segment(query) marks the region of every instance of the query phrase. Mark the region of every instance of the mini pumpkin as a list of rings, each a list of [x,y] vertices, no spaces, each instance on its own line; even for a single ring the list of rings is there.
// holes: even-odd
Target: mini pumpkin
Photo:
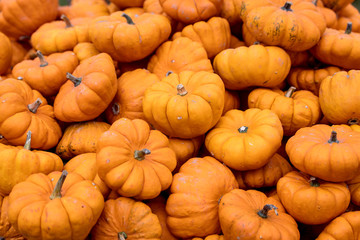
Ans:
[[[352,24],[352,31],[355,32],[360,32],[360,15],[359,11],[354,5],[350,4],[348,4],[336,12],[337,20],[335,24],[335,26],[331,27],[340,30],[346,30],[348,23],[351,22]]]
[[[344,7],[355,1],[353,0],[322,0],[323,3],[325,7],[329,8],[335,11],[341,10]]]
[[[9,197],[7,196],[4,197],[0,195],[0,238],[4,239],[15,240],[25,240],[25,239],[10,223],[8,219],[9,203]]]
[[[0,54],[0,74],[4,74],[8,72],[10,69],[10,68],[12,61],[13,55],[13,51],[12,44],[10,40],[4,33],[0,32],[0,43],[2,47],[2,50]],[[0,13],[1,15],[1,11]]]
[[[240,98],[239,93],[238,91],[228,90],[225,89],[225,96],[224,107],[222,115],[223,115],[228,111],[234,109],[239,109],[240,107]]]
[[[61,16],[61,15],[65,15],[70,19],[72,19],[80,17],[85,17],[96,18],[94,17],[109,15],[110,13],[110,9],[109,11],[108,5],[105,0],[69,0],[70,4],[63,6],[59,6],[58,11],[58,15]]]

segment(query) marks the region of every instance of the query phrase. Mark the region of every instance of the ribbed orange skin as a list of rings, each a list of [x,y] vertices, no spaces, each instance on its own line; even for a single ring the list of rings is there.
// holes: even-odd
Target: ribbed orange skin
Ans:
[[[337,17],[337,21],[336,22],[334,27],[333,25],[333,28],[341,30],[345,30],[347,27],[348,22],[351,22],[352,24],[352,31],[355,32],[359,32],[360,30],[360,14],[356,7],[354,5],[350,4],[347,5],[338,11],[336,13]]]
[[[96,55],[100,53],[95,47],[93,43],[87,42],[81,42],[83,43],[78,43],[73,49],[73,51],[76,55],[80,63],[84,60],[91,57]]]
[[[25,238],[17,231],[14,228],[10,223],[8,219],[9,203],[9,197],[7,196],[4,197],[0,195],[0,236],[4,238],[4,239],[15,240],[24,240]]]
[[[168,188],[172,181],[172,172],[176,166],[176,157],[174,151],[169,148],[169,141],[167,136],[157,130],[150,130],[150,126],[144,120],[138,119],[131,120],[126,118],[121,118],[113,123],[108,131],[103,133],[97,143],[97,164],[99,177],[112,189],[122,196],[131,197],[138,199],[149,199],[154,198],[160,194],[160,192]],[[151,153],[145,155],[143,159],[136,158],[135,151],[140,151],[147,148]]]
[[[252,240],[261,239],[284,240],[300,240],[300,235],[296,221],[289,214],[285,213],[285,210],[280,202],[271,197],[268,198],[264,193],[256,190],[250,190],[234,189],[223,196],[219,204],[219,217],[222,230],[225,239],[231,239]],[[278,208],[277,210],[278,214],[276,216],[274,209],[269,211],[266,218],[259,216],[257,212],[262,209],[267,204],[271,204]]]
[[[345,212],[350,202],[350,192],[346,184],[343,182],[338,183],[328,182],[318,179],[319,186],[312,186],[310,178],[306,175],[297,171],[293,171],[288,173],[278,181],[276,189],[279,198],[288,213],[298,221],[305,224],[313,225],[322,224],[330,221],[339,215]]]
[[[353,0],[322,0],[323,3],[325,7],[327,7],[335,11],[341,10],[341,9],[349,4],[350,4],[355,1]]]
[[[0,33],[0,42],[2,50],[0,53],[0,74],[4,74],[8,72],[12,63],[13,49],[12,45],[13,45],[10,40],[6,35],[1,32]]]
[[[131,7],[142,7],[144,2],[144,0],[134,0],[130,1],[126,0],[112,0],[111,2],[115,4],[118,8],[122,10],[123,9]]]
[[[50,196],[62,172],[53,172],[48,175],[42,174],[33,174],[26,180],[16,185],[9,196],[9,221],[27,240],[48,240],[52,239],[65,240],[74,240],[85,239],[88,235],[100,216],[104,206],[104,199],[101,193],[95,184],[75,173],[68,173],[61,190],[61,197],[51,200]]]
[[[352,130],[348,125],[333,125],[317,124],[311,127],[306,127],[299,130],[287,141],[286,150],[292,164],[301,171],[327,181],[337,182],[341,182],[350,180],[356,176],[360,170],[360,149],[357,147],[360,142],[360,133]],[[332,130],[333,131],[337,132],[337,139],[339,143],[329,142]]]
[[[221,230],[218,217],[219,201],[223,195],[232,190],[238,188],[238,184],[230,169],[211,156],[207,156],[202,158],[192,158],[182,165],[178,173],[176,173],[170,189],[171,193],[166,204],[166,211],[168,215],[167,222],[168,227],[172,234],[180,238],[205,237],[211,234],[219,234]]]
[[[65,15],[70,19],[81,17],[87,17],[94,18],[96,17],[109,15],[110,13],[108,6],[108,5],[105,1],[101,0],[72,0],[70,5],[68,7],[67,5],[63,6],[59,6],[58,11],[58,16]]]
[[[193,240],[224,240],[224,236],[223,235],[213,234],[208,236],[207,236],[203,238],[199,238],[197,237],[191,239]]]
[[[28,131],[32,132],[31,148],[46,150],[55,147],[62,135],[62,133],[59,125],[54,118],[54,111],[52,106],[48,105],[46,100],[37,90],[32,90],[27,83],[11,78],[9,78],[0,82],[0,133],[10,144],[23,146],[25,143]],[[27,105],[34,103],[39,98],[41,99],[42,103],[35,113],[30,112]]]
[[[22,36],[29,36],[43,24],[52,21],[56,19],[57,15],[58,4],[58,0],[2,0],[2,9],[0,15],[0,31],[9,36],[17,39]]]

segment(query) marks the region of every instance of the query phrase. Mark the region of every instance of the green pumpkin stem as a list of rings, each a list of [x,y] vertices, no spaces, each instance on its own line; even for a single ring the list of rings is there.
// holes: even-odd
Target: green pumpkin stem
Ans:
[[[291,9],[292,3],[293,2],[288,1],[283,5],[285,6],[281,7],[282,10],[289,11],[294,11]]]
[[[118,115],[120,114],[120,106],[116,101],[112,106],[111,108],[113,115],[117,116]]]
[[[279,209],[274,205],[270,204],[266,204],[263,208],[263,209],[258,211],[257,213],[260,217],[265,218],[269,217],[268,216],[268,212],[273,209],[274,210],[276,215],[278,215],[277,209]]]
[[[248,127],[246,126],[242,126],[238,129],[239,133],[247,133],[248,129]]]
[[[143,149],[141,150],[135,150],[134,153],[134,158],[140,161],[145,159],[145,155],[147,155],[151,153],[151,151],[147,149]]]
[[[62,14],[60,18],[64,21],[66,25],[65,28],[68,28],[73,27],[73,26],[70,20],[66,15]]]
[[[75,77],[75,76],[68,72],[66,75],[66,78],[74,83],[75,88],[76,87],[81,84],[82,79],[81,77],[79,78]]]
[[[130,16],[125,13],[122,13],[122,17],[124,17],[127,21],[127,23],[131,25],[135,25],[135,24],[131,18]]]
[[[188,93],[183,85],[184,84],[178,84],[177,87],[177,94],[181,96],[184,96]]]
[[[31,149],[31,136],[32,132],[30,131],[28,131],[27,134],[26,140],[24,145],[24,149],[29,150]]]
[[[124,240],[128,238],[127,234],[124,232],[119,232],[118,235],[118,240]]]
[[[32,113],[36,113],[39,107],[42,103],[42,101],[39,97],[35,102],[28,105],[29,112],[30,110]]]
[[[166,77],[173,73],[172,71],[168,71],[166,74]]]
[[[292,86],[286,91],[285,96],[286,97],[291,98],[293,94],[296,89],[294,86]]]
[[[68,172],[65,170],[63,170],[61,175],[55,186],[51,195],[50,196],[50,200],[52,200],[56,198],[60,198],[62,197],[61,192],[62,187],[66,177],[67,177]]]
[[[345,34],[350,34],[352,31],[352,22],[348,22],[347,25],[345,32]]]
[[[40,61],[40,67],[44,67],[48,65],[48,63],[45,59],[44,55],[43,55],[39,49],[38,51],[37,49],[36,54]]]
[[[337,138],[337,132],[333,131],[331,133],[330,140],[329,138],[328,143],[339,143],[339,142]]]
[[[319,187],[320,185],[320,184],[315,177],[312,176],[312,178],[311,176],[309,180],[310,186],[315,187]]]

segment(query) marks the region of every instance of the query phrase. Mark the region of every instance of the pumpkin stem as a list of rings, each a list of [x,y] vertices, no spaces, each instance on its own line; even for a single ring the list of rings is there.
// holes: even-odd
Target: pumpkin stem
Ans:
[[[48,63],[45,59],[45,58],[39,49],[38,51],[37,49],[36,54],[40,61],[40,67],[44,67],[48,65]]]
[[[17,76],[17,80],[23,80],[23,77],[19,76],[18,78]]]
[[[112,4],[111,3],[111,1],[109,0],[105,0],[105,3],[108,5]]]
[[[268,212],[273,209],[274,210],[276,215],[278,215],[277,209],[279,209],[274,205],[270,204],[266,204],[263,208],[263,209],[258,211],[257,213],[260,217],[265,218],[269,217],[268,216]]]
[[[127,23],[131,25],[135,25],[135,24],[131,18],[130,16],[125,13],[122,13],[122,17],[125,17],[127,21]]]
[[[347,125],[358,125],[359,123],[359,119],[355,118],[351,118],[353,119],[349,119],[347,123],[349,124]]]
[[[52,200],[56,198],[60,198],[62,197],[61,192],[62,187],[66,177],[67,177],[68,172],[65,170],[63,170],[61,175],[55,186],[51,195],[50,196],[50,200]]]
[[[60,18],[64,21],[66,25],[65,28],[68,28],[73,27],[73,26],[70,20],[66,15],[62,14]]]
[[[248,127],[246,126],[242,126],[238,129],[239,133],[247,133],[248,129]]]
[[[118,235],[118,240],[123,240],[127,239],[128,236],[127,235],[125,232],[119,232]]]
[[[75,77],[75,76],[68,72],[67,71],[66,78],[73,82],[75,87],[76,87],[81,84],[82,79],[81,77],[79,78]]]
[[[32,113],[36,113],[37,111],[37,110],[42,103],[42,101],[39,97],[35,102],[28,105],[29,112],[30,110]]]
[[[292,4],[293,3],[288,1],[283,5],[285,6],[281,7],[282,10],[289,11],[293,11],[291,8]]]
[[[348,22],[347,25],[345,32],[345,34],[350,34],[352,31],[352,22]]]
[[[252,44],[255,45],[260,45],[260,41],[256,41]]]
[[[151,153],[150,150],[149,150],[145,148],[146,149],[139,150],[135,150],[134,153],[134,158],[140,161],[145,159],[145,155],[147,155]]]
[[[315,187],[319,187],[320,185],[320,184],[315,177],[311,176],[309,180],[310,186]]]
[[[1,141],[4,137],[4,136],[0,134],[0,139]]]
[[[111,110],[112,108],[112,113],[117,116],[118,114],[119,116],[120,110],[120,105],[116,102],[112,105]]]
[[[185,88],[182,84],[178,84],[177,87],[177,94],[181,96],[184,96],[188,93]]]
[[[317,6],[318,0],[314,0],[313,3],[316,7]]]
[[[27,134],[26,140],[24,145],[24,149],[29,150],[31,149],[31,136],[32,132],[30,131],[28,131]]]
[[[329,138],[328,143],[339,143],[339,142],[337,138],[337,132],[333,131],[331,133],[330,140]]]
[[[173,73],[172,71],[168,71],[166,74],[166,77]]]
[[[289,97],[288,98],[292,97],[292,95],[296,89],[294,86],[292,86],[286,91],[285,96],[285,97]]]

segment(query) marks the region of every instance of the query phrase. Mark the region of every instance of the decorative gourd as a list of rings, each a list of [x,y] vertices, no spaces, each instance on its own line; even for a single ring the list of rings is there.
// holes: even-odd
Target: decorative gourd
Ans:
[[[280,47],[272,46],[263,46],[259,44],[255,44],[248,47],[244,46],[233,49],[227,49],[219,53],[214,59],[213,64],[215,72],[220,75],[224,82],[226,88],[232,90],[240,90],[255,86],[264,87],[274,87],[282,83],[285,79],[290,69],[291,64],[289,55]]]
[[[336,11],[337,19],[335,26],[332,27],[339,30],[346,30],[348,23],[351,22],[352,24],[352,32],[360,32],[360,15],[359,11],[354,5],[350,4],[349,4],[344,7],[338,11]]]
[[[117,86],[117,78],[113,61],[109,55],[105,53],[101,53],[83,61],[74,71],[73,73],[67,73],[66,76],[69,80],[63,84],[55,98],[54,105],[54,110],[56,118],[65,122],[75,122],[92,120],[99,116],[108,106],[116,94]]]
[[[161,238],[162,229],[158,218],[145,203],[124,197],[118,197],[120,198],[107,200],[103,211],[98,221],[91,232],[91,239],[96,240],[119,239],[117,240],[134,239],[144,239],[160,240]]]
[[[145,119],[143,112],[143,101],[145,90],[154,84],[160,81],[157,75],[150,73],[148,70],[139,68],[134,70],[126,72],[118,78],[117,91],[115,96],[105,112],[107,121],[111,124],[117,120],[124,117],[131,119]]]
[[[359,206],[360,206],[360,175],[357,175],[352,179],[346,182],[350,191],[351,195],[351,202],[356,205]]]
[[[75,173],[68,173],[64,170],[63,172],[53,172],[48,175],[40,173],[31,175],[24,181],[15,186],[9,196],[9,221],[27,240],[44,239],[65,239],[74,240],[85,239],[99,218],[104,207],[104,199],[101,193],[91,181],[85,180],[79,175]]]
[[[40,51],[37,51],[37,55],[38,57],[33,60],[24,60],[14,66],[12,73],[15,78],[21,77],[31,88],[39,91],[42,95],[47,97],[51,96],[55,96],[58,92],[60,88],[66,81],[66,72],[73,72],[79,63],[78,59],[75,54],[71,51],[67,51],[62,53],[54,53],[48,56],[44,56]]]
[[[167,220],[167,224],[169,229],[172,234],[180,238],[204,237],[213,234],[219,234],[221,230],[218,218],[218,213],[219,203],[224,194],[234,189],[238,188],[238,184],[230,169],[212,157],[207,156],[203,158],[192,158],[182,165],[178,173],[175,174],[170,189],[171,193],[168,198],[166,205],[166,211],[168,215]]]
[[[249,190],[235,189],[223,195],[219,204],[219,217],[222,230],[225,239],[261,239],[284,240],[300,240],[300,235],[296,222],[290,215],[286,213],[280,202],[270,197],[268,198],[264,193],[254,190]]]
[[[238,39],[236,36],[232,35],[231,36],[230,40],[230,44],[229,48],[235,48],[243,46],[246,46],[245,42]]]
[[[108,53],[113,59],[122,62],[130,62],[142,59],[148,56],[162,43],[167,40],[171,32],[171,26],[168,18],[160,14],[144,13],[133,19],[128,15],[120,10],[108,16],[99,17],[92,21],[89,30],[90,40],[100,52]]]
[[[111,189],[116,191],[122,196],[129,197],[133,197],[137,199],[150,199],[154,198],[160,194],[160,192],[168,188],[172,181],[172,172],[176,166],[176,157],[174,151],[169,148],[169,140],[164,134],[157,130],[150,130],[150,126],[144,120],[138,119],[131,120],[126,118],[121,118],[113,123],[108,131],[104,132],[99,139],[97,145],[97,163],[98,173],[100,177]]]
[[[276,113],[281,121],[285,136],[292,136],[298,129],[311,126],[317,123],[320,119],[321,115],[321,111],[318,97],[311,92],[306,90],[295,91],[295,87],[290,87],[286,92],[278,89],[274,89],[258,88],[251,91],[248,97],[248,104],[249,108],[269,109]]]
[[[73,51],[76,55],[80,63],[84,60],[91,57],[96,55],[100,53],[95,47],[93,43],[87,42],[81,42],[83,43],[78,43],[73,49]]]
[[[143,100],[143,112],[147,121],[156,129],[171,137],[186,138],[193,138],[204,134],[215,125],[220,118],[222,114],[224,106],[224,98],[225,90],[223,82],[220,77],[216,74],[203,71],[198,72],[188,71],[183,71],[178,74],[173,73],[146,89]]]
[[[308,63],[311,58],[313,58],[313,57],[310,52],[311,51],[302,51],[298,52],[292,51],[286,51],[290,57],[291,61],[291,67],[304,67],[308,66]]]
[[[10,40],[4,33],[0,32],[0,44],[2,47],[2,49],[0,53],[0,74],[4,74],[8,72],[10,70],[11,62],[12,64],[13,50],[12,45]],[[0,12],[0,17],[2,13],[3,12]],[[0,27],[1,25],[1,19],[0,21]]]
[[[222,1],[220,16],[226,19],[232,27],[233,26],[242,23],[242,20],[239,13],[240,10],[235,2],[237,1],[235,0],[224,0],[226,1]]]
[[[7,196],[4,197],[0,195],[0,239],[13,240],[25,240],[25,239],[10,223],[8,219],[9,203],[9,197]]]
[[[68,160],[80,154],[87,153],[96,153],[96,148],[97,142],[103,132],[107,131],[110,127],[109,123],[104,122],[94,121],[89,121],[83,122],[74,123],[66,127],[62,137],[58,144],[56,148],[56,154],[60,156],[63,160]]]
[[[78,18],[81,17],[85,17],[94,18],[100,16],[105,16],[110,14],[109,10],[108,5],[105,0],[69,0],[70,4],[66,6],[59,6],[58,12],[58,16],[65,15],[70,19]]]
[[[238,91],[226,90],[225,88],[225,94],[224,107],[222,115],[223,115],[228,111],[234,109],[239,109],[240,107],[240,98],[239,93]]]
[[[21,43],[12,39],[11,41],[10,39],[12,50],[11,67],[12,68],[17,64],[22,61],[23,61],[30,47],[26,44]]]
[[[348,181],[355,177],[360,172],[360,149],[357,147],[360,142],[360,133],[352,130],[348,125],[333,125],[317,124],[311,127],[305,127],[298,130],[295,135],[290,138],[286,144],[286,151],[293,166],[301,171],[313,176],[327,181],[338,182]]]
[[[286,210],[296,220],[302,223],[312,225],[322,224],[330,221],[339,215],[345,212],[350,202],[350,192],[345,183],[336,183],[328,182],[308,176],[297,171],[293,171],[280,178],[277,184],[277,194]]]
[[[262,167],[267,164],[280,146],[283,135],[283,130],[278,116],[272,111],[267,109],[263,110],[254,108],[245,111],[237,110],[231,110],[221,117],[216,126],[209,131],[205,138],[205,146],[211,155],[228,166],[233,169],[242,171],[253,170]]]
[[[322,1],[325,6],[326,7],[331,9],[335,11],[341,10],[344,7],[355,1],[353,0],[322,0]]]
[[[154,73],[161,79],[167,76],[169,72],[176,73],[178,74],[183,71],[202,71],[213,72],[213,68],[211,63],[208,57],[205,49],[201,43],[194,41],[186,37],[180,37],[171,41],[167,41],[161,44],[149,61],[147,68],[150,72]]]
[[[197,237],[191,239],[193,240],[224,240],[224,236],[222,235],[214,234],[210,234],[212,235],[207,236],[204,238],[199,238]]]
[[[321,12],[325,19],[326,23],[326,27],[329,28],[335,28],[335,27],[337,24],[337,13],[333,10],[329,8],[325,7],[322,1],[315,0],[311,0],[311,2],[313,2],[315,6],[317,6],[319,11]]]
[[[119,9],[123,9],[131,7],[142,7],[144,2],[144,0],[134,0],[130,1],[126,0],[111,0],[111,2],[115,4]]]
[[[10,144],[17,145],[23,145],[25,144],[28,131],[32,132],[31,148],[47,150],[55,146],[58,142],[62,135],[61,129],[54,117],[53,107],[47,104],[46,100],[37,90],[32,90],[26,82],[10,78],[9,78],[0,82],[0,133]]]

